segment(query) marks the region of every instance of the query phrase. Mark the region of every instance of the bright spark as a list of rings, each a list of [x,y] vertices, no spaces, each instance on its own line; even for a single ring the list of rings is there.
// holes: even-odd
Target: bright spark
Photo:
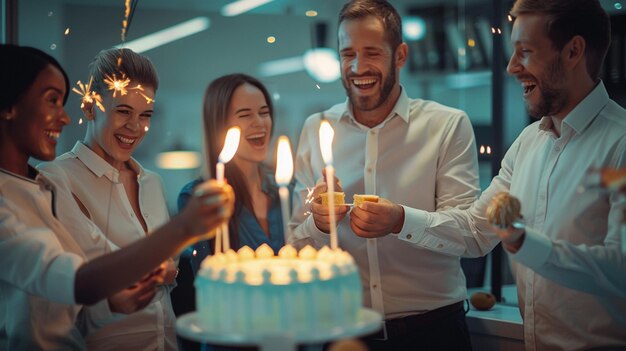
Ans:
[[[145,98],[147,103],[150,104],[150,103],[154,103],[156,101],[152,98],[151,98],[143,93],[144,89],[140,84],[137,85],[133,87],[127,89],[130,90],[140,90],[136,93],[138,93],[143,97]]]
[[[305,207],[311,208],[310,207],[314,200],[314,187],[312,188],[308,188],[307,186],[307,194],[305,198]],[[311,211],[305,211],[303,215],[307,216],[311,214]]]
[[[130,0],[125,0],[125,4],[124,19],[122,23],[123,24],[121,32],[121,39],[124,43],[125,40],[127,27],[128,23],[128,19],[130,14]]]
[[[113,76],[105,75],[104,83],[107,84],[108,90],[113,90],[113,97],[116,97],[117,92],[120,92],[120,95],[123,96],[127,94],[127,89],[126,87],[130,84],[131,80],[124,75],[122,72],[122,76],[119,80],[114,73]]]
[[[89,83],[85,85],[80,81],[77,82],[78,88],[74,87],[73,86],[72,91],[83,97],[82,98],[81,103],[81,109],[87,104],[93,104],[95,103],[98,108],[103,112],[105,112],[105,108],[102,104],[102,99],[100,95],[96,92],[91,90],[91,88],[93,81],[93,77],[91,77]]]

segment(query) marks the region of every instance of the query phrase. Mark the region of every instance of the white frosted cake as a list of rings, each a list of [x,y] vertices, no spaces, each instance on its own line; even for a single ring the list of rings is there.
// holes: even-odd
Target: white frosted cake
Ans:
[[[362,292],[357,268],[351,256],[346,252],[325,247],[318,251],[309,246],[302,249],[299,253],[289,245],[282,247],[277,257],[269,246],[263,245],[255,251],[246,246],[240,249],[237,253],[231,250],[225,253],[219,253],[204,260],[195,282],[198,314],[202,327],[215,333],[256,334],[281,333],[285,332],[298,333],[313,331],[354,324],[362,304]]]

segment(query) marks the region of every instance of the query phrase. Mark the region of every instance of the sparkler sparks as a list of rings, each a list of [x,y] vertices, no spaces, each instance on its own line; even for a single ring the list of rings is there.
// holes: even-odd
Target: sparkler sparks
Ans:
[[[80,81],[77,82],[78,88],[74,87],[73,86],[72,91],[83,97],[82,98],[81,105],[81,110],[87,104],[93,104],[95,103],[98,108],[103,112],[105,112],[105,108],[102,104],[102,99],[100,95],[94,91],[90,90],[93,82],[93,77],[91,77],[88,84],[84,84]],[[83,124],[80,121],[79,124]]]
[[[113,90],[113,97],[116,97],[117,92],[120,92],[121,97],[122,96],[126,95],[128,91],[126,87],[130,84],[131,80],[124,75],[122,72],[122,76],[119,80],[114,73],[113,76],[105,75],[104,83],[107,84],[107,90]]]
[[[312,204],[314,200],[314,193],[315,187],[311,188],[307,187],[307,194],[305,198],[305,208],[310,208],[310,204]],[[304,215],[310,215],[311,213],[311,211],[305,211]]]
[[[124,19],[122,23],[121,37],[122,41],[125,41],[128,23],[128,19],[130,15],[130,11],[131,7],[130,4],[130,0],[125,0],[125,4]]]
[[[124,19],[122,22],[121,38],[123,42],[126,40],[126,35],[130,26],[137,4],[138,0],[125,0],[125,4]]]
[[[143,97],[145,98],[147,103],[150,104],[150,103],[154,103],[156,101],[152,98],[151,98],[143,93],[144,90],[140,83],[134,87],[127,89],[130,90],[140,90],[136,93],[138,93]]]

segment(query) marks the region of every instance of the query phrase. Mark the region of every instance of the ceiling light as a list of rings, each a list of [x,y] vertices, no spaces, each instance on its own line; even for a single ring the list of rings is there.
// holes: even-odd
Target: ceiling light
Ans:
[[[224,16],[236,16],[261,6],[274,0],[238,0],[226,5],[222,7],[221,14]]]
[[[318,12],[314,10],[309,10],[305,12],[305,15],[308,17],[314,17],[318,15]]]
[[[129,48],[137,53],[141,53],[157,47],[186,37],[208,29],[210,25],[210,21],[208,17],[198,17],[153,33],[134,40],[128,41],[115,46],[117,48]]]
[[[304,65],[306,72],[318,82],[328,83],[337,80],[340,76],[340,64],[336,52],[329,48],[314,48],[306,51],[303,57]]]
[[[304,65],[303,61],[302,56],[295,56],[297,57],[292,57],[274,60],[266,62],[260,64],[259,69],[259,76],[266,77],[292,73],[300,71],[304,69]]]
[[[192,169],[200,167],[200,153],[194,151],[177,150],[171,151],[162,152],[157,155],[156,162],[157,166],[162,169]]]
[[[420,40],[425,37],[426,29],[426,22],[420,17],[414,16],[412,17],[408,17],[403,20],[403,34],[406,39],[411,40]]]

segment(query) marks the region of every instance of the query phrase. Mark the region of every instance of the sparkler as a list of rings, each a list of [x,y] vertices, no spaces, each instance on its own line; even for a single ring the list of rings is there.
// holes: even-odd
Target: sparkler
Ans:
[[[113,97],[116,97],[117,92],[120,92],[121,97],[122,96],[126,95],[128,91],[126,87],[130,84],[131,80],[123,73],[120,79],[117,79],[115,74],[111,75],[113,76],[105,75],[104,83],[107,84],[107,90],[113,90]]]
[[[125,4],[124,19],[122,22],[121,38],[123,42],[124,41],[126,40],[126,35],[128,32],[138,1],[139,0],[125,0]]]
[[[87,104],[91,104],[95,103],[98,108],[103,112],[105,112],[105,108],[102,104],[102,99],[100,95],[94,91],[90,90],[93,82],[93,77],[91,77],[88,84],[85,84],[78,80],[77,84],[78,88],[74,87],[73,86],[72,91],[83,97],[82,98],[81,103],[81,110]]]
[[[128,90],[140,90],[136,93],[138,93],[143,97],[145,98],[147,103],[150,104],[150,103],[154,103],[156,101],[152,98],[151,98],[143,93],[144,90],[140,83],[134,87],[127,89]]]

